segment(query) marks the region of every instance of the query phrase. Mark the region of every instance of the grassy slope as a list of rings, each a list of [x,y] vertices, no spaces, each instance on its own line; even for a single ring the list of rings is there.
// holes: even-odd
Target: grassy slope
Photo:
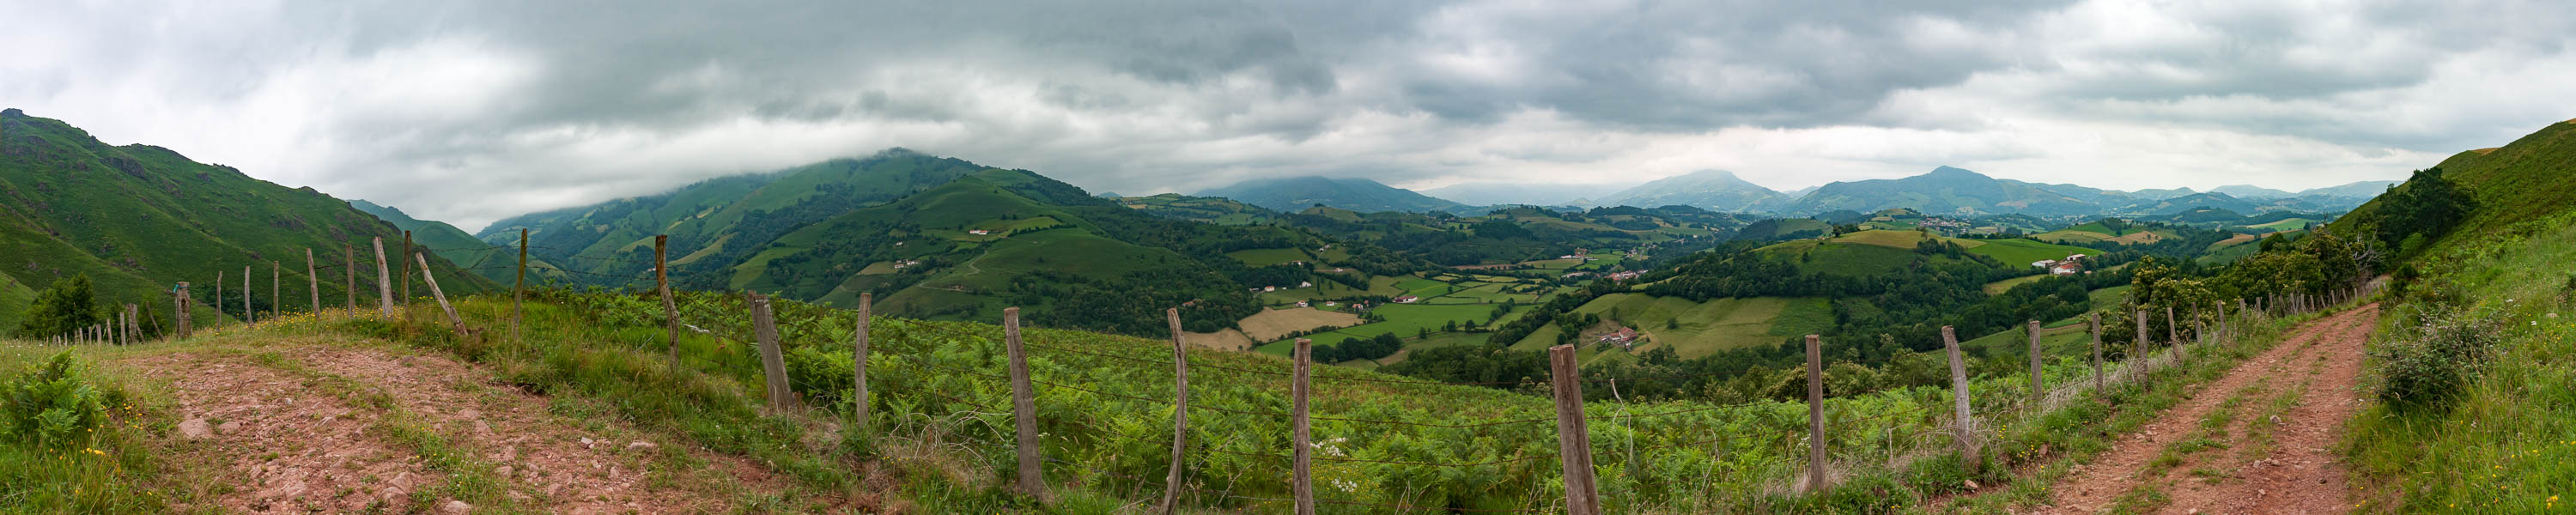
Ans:
[[[2449,410],[2400,410],[2376,404],[2355,417],[2342,450],[2353,459],[2370,510],[2433,513],[2561,512],[2576,507],[2576,496],[2568,490],[2576,475],[2576,387],[2576,294],[2576,280],[2567,267],[2576,257],[2576,179],[2576,123],[2559,123],[2498,149],[2460,153],[2440,165],[2480,203],[2480,210],[2425,254],[2419,266],[2431,276],[2417,288],[2432,288],[2462,302],[2470,314],[2499,323],[2493,360]],[[2382,338],[2407,338],[2400,325],[2416,306],[2408,305],[2390,315]],[[2332,229],[2346,232],[2367,216],[2345,216]],[[2376,200],[2355,211],[2365,214],[2378,208]]]
[[[0,205],[0,261],[13,264],[0,270],[26,287],[41,288],[74,274],[87,274],[97,283],[102,301],[166,307],[173,282],[194,281],[201,301],[211,297],[206,285],[222,270],[236,291],[242,266],[275,261],[293,270],[282,279],[288,307],[303,308],[302,256],[311,248],[324,266],[338,261],[344,244],[365,248],[372,236],[400,242],[400,232],[391,225],[311,188],[288,188],[256,179],[229,167],[197,163],[166,149],[144,145],[110,146],[61,121],[14,114],[0,117],[0,194],[13,199]],[[496,284],[456,270],[445,258],[430,256],[450,294],[491,291]],[[342,274],[328,270],[318,273],[325,304],[342,303]],[[265,310],[277,299],[269,299],[262,269],[254,276],[255,302]],[[218,316],[209,309],[191,314],[203,324]],[[167,322],[168,310],[153,311],[153,326]],[[24,311],[25,304],[0,305],[0,311]],[[373,278],[373,267],[361,267],[361,282]]]

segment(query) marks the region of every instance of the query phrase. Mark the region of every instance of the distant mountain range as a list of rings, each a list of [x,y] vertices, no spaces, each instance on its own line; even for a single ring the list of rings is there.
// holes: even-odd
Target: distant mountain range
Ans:
[[[1361,212],[1429,212],[1464,207],[1461,203],[1432,197],[1408,190],[1392,187],[1367,179],[1306,176],[1286,178],[1253,180],[1194,194],[1203,197],[1222,197],[1282,212],[1299,212],[1311,207],[1322,206]]]
[[[1681,205],[1725,212],[1769,212],[1784,206],[1795,199],[1779,192],[1740,179],[1732,172],[1720,170],[1704,170],[1657,180],[1598,199],[1596,204],[1608,206],[1657,207],[1672,205]]]
[[[390,223],[400,230],[410,231],[415,244],[429,249],[435,254],[497,282],[507,283],[515,281],[517,259],[516,242],[487,243],[471,234],[444,222],[416,219],[396,208],[362,200],[350,200],[350,206]],[[544,260],[531,258],[529,265],[531,280],[543,282],[563,279],[565,274]]]
[[[1545,184],[1469,183],[1422,190],[1423,195],[1474,206],[1531,205],[1542,206],[1595,205],[1618,205],[1598,202],[1632,186],[1617,184],[1569,184],[1563,183]]]

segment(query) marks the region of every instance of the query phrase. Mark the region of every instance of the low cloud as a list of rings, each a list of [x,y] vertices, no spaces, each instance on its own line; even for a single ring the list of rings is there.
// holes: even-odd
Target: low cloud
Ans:
[[[2550,2],[2184,3],[2102,0],[2067,2],[1492,2],[796,2],[751,6],[672,2],[23,3],[0,7],[0,46],[22,50],[0,64],[0,102],[79,125],[114,143],[156,143],[266,179],[384,203],[470,228],[510,215],[660,191],[712,176],[773,169],[898,146],[1048,174],[1088,188],[1134,194],[1195,190],[1268,175],[1359,175],[1419,187],[1485,182],[1620,184],[1717,167],[1776,188],[1912,174],[1946,163],[2009,178],[2127,188],[2252,184],[2291,189],[2401,176],[2458,150],[2499,144],[2569,115],[2561,97],[2576,80],[2576,14]]]

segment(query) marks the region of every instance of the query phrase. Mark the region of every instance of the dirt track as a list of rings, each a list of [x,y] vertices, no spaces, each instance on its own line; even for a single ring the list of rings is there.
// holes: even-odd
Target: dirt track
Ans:
[[[2154,421],[2121,440],[2096,461],[2077,470],[2057,486],[2045,514],[2097,514],[2118,506],[2152,513],[2273,514],[2342,513],[2350,510],[2345,468],[2330,447],[2360,402],[2356,386],[2361,373],[2366,341],[2380,314],[2373,303],[2302,325],[2283,343],[2239,365]]]

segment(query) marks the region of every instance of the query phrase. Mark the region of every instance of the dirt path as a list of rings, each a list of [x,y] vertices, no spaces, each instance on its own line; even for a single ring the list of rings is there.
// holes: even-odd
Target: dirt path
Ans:
[[[2360,401],[2355,389],[2360,375],[2366,340],[2378,321],[2378,306],[2373,303],[2302,325],[2286,341],[2241,364],[2138,431],[2120,440],[2098,460],[2077,470],[2057,486],[2045,514],[2085,514],[2122,511],[2183,514],[2194,513],[2342,513],[2349,510],[2343,466],[2329,447]]]
[[[540,397],[494,382],[470,366],[445,358],[372,348],[312,345],[272,347],[250,352],[196,351],[140,356],[124,363],[151,376],[169,378],[187,420],[205,420],[211,428],[206,449],[234,465],[245,483],[218,497],[218,505],[240,513],[406,511],[416,506],[448,511],[455,497],[483,490],[488,500],[551,513],[719,513],[774,497],[792,485],[749,460],[670,443],[618,421],[602,409]]]

